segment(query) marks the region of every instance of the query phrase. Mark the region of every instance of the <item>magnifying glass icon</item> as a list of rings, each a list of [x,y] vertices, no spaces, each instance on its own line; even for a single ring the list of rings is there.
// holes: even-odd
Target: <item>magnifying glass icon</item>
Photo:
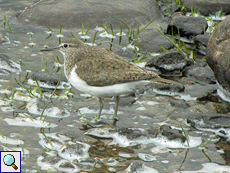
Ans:
[[[13,155],[9,154],[8,154],[4,156],[3,160],[4,164],[8,166],[12,166],[16,171],[18,168],[15,164],[15,159]]]

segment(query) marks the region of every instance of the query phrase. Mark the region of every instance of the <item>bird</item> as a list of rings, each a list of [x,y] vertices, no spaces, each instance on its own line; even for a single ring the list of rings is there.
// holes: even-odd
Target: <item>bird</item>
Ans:
[[[64,73],[67,79],[73,87],[82,92],[95,96],[99,98],[99,111],[97,117],[94,119],[99,121],[103,107],[102,97],[111,96],[115,97],[115,106],[113,118],[111,119],[118,120],[117,116],[118,106],[120,98],[120,95],[129,94],[133,93],[135,90],[137,85],[145,84],[151,82],[162,83],[170,85],[171,81],[160,77],[156,72],[152,71],[139,67],[120,56],[114,53],[103,48],[98,48],[86,45],[83,41],[75,38],[68,38],[63,40],[59,46],[53,48],[43,49],[40,51],[46,51],[59,50],[62,54],[64,58]]]

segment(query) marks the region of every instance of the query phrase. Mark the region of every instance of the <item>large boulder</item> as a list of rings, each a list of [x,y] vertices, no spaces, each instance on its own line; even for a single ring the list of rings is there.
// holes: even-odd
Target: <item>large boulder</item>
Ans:
[[[196,8],[196,12],[198,12],[203,15],[208,16],[216,13],[220,11],[222,7],[223,14],[230,14],[230,1],[228,0],[182,0],[182,2],[186,7],[188,11],[191,11],[191,8]]]
[[[85,1],[77,0],[70,0],[66,1],[60,0],[44,0],[35,4],[21,13],[18,17],[18,21],[24,24],[28,24],[42,26],[46,26],[57,28],[61,26],[65,28],[82,28],[82,22],[84,22],[85,28],[87,28],[92,25],[92,27],[102,24],[109,26],[111,22],[113,28],[119,28],[122,23],[120,21],[112,19],[112,16],[116,18],[122,19],[130,28],[136,28],[138,23],[142,24],[146,24],[151,21],[154,17],[159,18],[163,16],[158,7],[157,3],[153,0],[147,0],[143,1],[135,0],[125,0],[121,1],[107,0],[83,0]]]
[[[219,85],[219,89],[218,91],[222,98],[224,97],[224,95],[228,98],[224,98],[226,100],[230,99],[230,93],[229,95],[230,87],[230,16],[226,16],[228,17],[220,23],[216,28],[210,38],[208,44],[206,54],[206,59],[209,66],[210,66],[214,73],[214,75]]]

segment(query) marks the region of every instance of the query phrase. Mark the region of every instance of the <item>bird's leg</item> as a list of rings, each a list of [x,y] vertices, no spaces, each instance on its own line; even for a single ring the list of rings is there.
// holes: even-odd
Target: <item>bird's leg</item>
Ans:
[[[99,97],[99,110],[97,118],[99,121],[103,107],[103,104],[102,99],[103,98]]]
[[[116,96],[115,105],[116,103],[113,117],[114,120],[118,120],[117,114],[118,108],[120,97],[118,96]]]

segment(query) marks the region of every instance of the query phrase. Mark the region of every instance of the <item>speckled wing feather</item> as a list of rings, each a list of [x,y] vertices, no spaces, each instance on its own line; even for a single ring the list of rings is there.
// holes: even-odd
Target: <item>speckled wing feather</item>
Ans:
[[[81,51],[81,56],[76,63],[77,67],[75,71],[81,79],[82,79],[87,82],[88,85],[95,86],[105,86],[122,83],[144,80],[155,78],[159,78],[160,79],[159,77],[155,72],[146,70],[139,67],[131,63],[118,55],[115,54],[104,49],[88,48]]]

